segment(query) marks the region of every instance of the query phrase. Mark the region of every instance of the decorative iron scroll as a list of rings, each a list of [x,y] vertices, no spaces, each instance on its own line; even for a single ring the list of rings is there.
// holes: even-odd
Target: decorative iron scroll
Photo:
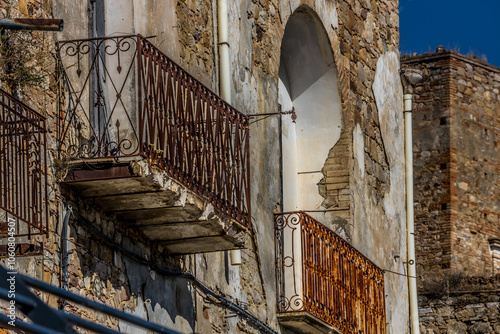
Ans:
[[[27,229],[16,224],[16,236],[48,233],[47,167],[46,134],[45,118],[12,96],[0,89],[0,208],[21,221],[27,224]]]
[[[383,270],[379,268],[347,242],[303,211],[293,212],[275,214],[277,291],[278,313],[290,313],[304,311],[337,328],[343,333],[367,333],[382,334],[386,333],[384,283]]]
[[[58,136],[59,152],[66,157],[72,159],[82,159],[140,155],[140,145],[136,130],[138,127],[136,114],[135,87],[137,44],[137,35],[115,37],[62,41],[57,43],[59,59],[57,72],[59,89],[59,122],[57,132]]]
[[[218,209],[244,225],[250,228],[250,183],[249,134],[249,118],[232,107],[184,70],[143,37],[138,35],[59,42],[60,68],[59,73],[60,97],[58,138],[61,152],[71,159],[81,159],[140,155],[148,158],[152,163],[166,171],[170,176],[209,201]]]

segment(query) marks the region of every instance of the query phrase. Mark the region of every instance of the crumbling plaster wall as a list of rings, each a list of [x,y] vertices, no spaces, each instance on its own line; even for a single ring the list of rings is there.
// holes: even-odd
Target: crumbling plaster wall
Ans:
[[[402,273],[406,254],[402,153],[401,92],[398,70],[397,51],[399,39],[397,5],[394,1],[355,0],[289,0],[230,0],[229,5],[230,45],[233,105],[244,113],[266,113],[278,111],[278,75],[281,41],[288,18],[301,6],[316,13],[327,34],[337,71],[344,125],[339,141],[331,143],[331,148],[322,170],[323,178],[318,185],[318,193],[325,198],[323,208],[330,210],[320,219],[344,237],[380,267]],[[124,245],[140,253],[196,272],[196,276],[224,295],[249,304],[250,310],[263,321],[278,329],[275,313],[274,239],[273,210],[280,199],[278,141],[278,118],[273,117],[251,125],[252,189],[252,212],[255,241],[249,234],[243,256],[244,266],[230,267],[226,254],[222,252],[171,259],[159,249],[151,249],[147,241],[136,234],[122,240],[119,235],[129,233],[110,217],[105,217],[92,206],[78,205],[92,223]],[[144,266],[122,258],[119,252],[109,250],[75,223],[71,232],[75,242],[70,271],[75,289],[103,300],[115,299],[114,306],[142,314],[147,310],[149,318],[181,330],[203,332],[256,331],[224,309],[205,302],[185,281],[164,277]],[[106,34],[140,33],[145,36],[156,35],[151,41],[214,91],[218,90],[216,16],[216,1],[136,1],[110,1],[106,2]],[[386,306],[389,333],[405,333],[408,320],[407,314],[406,279],[402,276],[386,274]],[[57,38],[68,39],[87,37],[87,3],[83,1],[71,6],[61,0],[53,0],[54,17],[63,18],[67,24],[65,31]],[[44,258],[49,263],[57,263],[58,237],[54,236]],[[58,284],[57,267],[44,266],[48,281]],[[170,301],[148,298],[159,289],[172,292]],[[176,304],[183,302],[194,304],[192,313]],[[113,286],[112,280],[117,277],[123,282]],[[106,289],[98,290],[103,281]]]
[[[356,185],[365,196],[355,197],[355,221],[364,221],[366,226],[359,226],[354,235],[354,245],[358,239],[361,250],[369,254],[370,250],[374,250],[374,257],[382,268],[401,273],[405,273],[406,249],[407,241],[405,237],[406,233],[405,186],[404,137],[404,122],[401,110],[402,102],[402,89],[399,74],[399,54],[391,51],[381,56],[378,61],[373,88],[377,106],[382,140],[384,144],[386,162],[388,166],[383,172],[388,181],[388,189],[383,192],[382,198],[378,199],[375,189],[370,189],[368,180],[370,175],[357,175]],[[407,279],[403,276],[386,273],[386,293],[388,297],[386,302],[391,311],[393,319],[405,319],[407,312]],[[393,332],[405,332],[405,322],[394,322]],[[386,236],[397,236],[384,247],[379,247],[388,241]]]
[[[323,168],[324,180],[318,185],[327,203],[326,209],[335,209],[334,213],[328,212],[320,220],[336,230],[335,222],[342,218],[348,221],[344,228],[344,235],[357,248],[381,267],[403,273],[402,263],[406,258],[404,194],[404,175],[402,145],[403,126],[400,111],[402,106],[397,53],[398,29],[397,6],[390,2],[371,1],[350,3],[342,1],[336,2],[324,1],[258,2],[243,1],[232,6],[233,14],[229,19],[241,30],[231,30],[230,46],[241,51],[232,53],[234,93],[237,108],[252,113],[265,113],[278,111],[277,94],[280,43],[288,18],[302,5],[316,13],[325,29],[333,52],[339,79],[339,89],[345,123],[344,135],[337,143],[331,142],[332,148]],[[279,201],[278,192],[277,149],[278,139],[276,135],[277,124],[274,118],[254,124],[251,138],[265,138],[265,141],[252,141],[252,156],[255,160],[254,171],[262,171],[258,178],[253,179],[252,195],[260,205],[253,208],[253,215],[260,224],[256,224],[258,245],[264,281],[274,270],[266,267],[273,255],[263,251],[272,240],[271,214],[273,206]],[[386,275],[386,285],[388,320],[391,333],[404,333],[406,324],[406,280],[401,276]],[[351,134],[355,123],[359,123],[362,135],[365,140],[362,145],[367,172],[364,180],[353,174],[352,139]],[[253,43],[242,37],[242,32],[252,31]],[[391,168],[385,154],[389,150],[394,151]],[[380,78],[379,90],[373,88],[377,69]],[[382,86],[394,95],[387,97],[382,91]],[[266,287],[266,292],[275,287],[271,281]],[[388,240],[386,235],[394,235],[394,239]],[[383,115],[379,117],[380,108],[384,108]],[[271,168],[262,166],[266,161]],[[343,149],[336,153],[337,145]],[[249,20],[242,19],[246,13]],[[366,205],[371,201],[377,204]],[[377,94],[380,101],[375,101]]]

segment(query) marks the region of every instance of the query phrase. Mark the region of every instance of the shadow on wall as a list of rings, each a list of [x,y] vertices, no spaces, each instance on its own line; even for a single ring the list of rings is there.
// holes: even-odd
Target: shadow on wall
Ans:
[[[193,331],[195,327],[195,320],[193,298],[187,280],[182,278],[170,278],[153,273],[149,268],[132,260],[123,257],[127,273],[134,273],[127,275],[132,293],[140,294],[145,301],[150,300],[152,309],[156,311],[158,305],[166,311],[173,323],[178,316],[188,321]]]
[[[91,221],[81,222],[78,217],[70,222],[70,237],[76,241],[74,252],[77,258],[71,259],[69,272],[70,276],[69,286],[78,286],[88,295],[93,296],[101,301],[105,299],[114,307],[128,310],[135,314],[165,326],[171,326],[179,323],[179,318],[183,319],[184,328],[190,327],[193,333],[195,329],[195,308],[191,291],[187,280],[183,278],[169,277],[155,273],[145,264],[132,259],[128,255],[116,250],[111,243],[100,239],[98,235],[103,232],[92,231],[99,229],[99,222],[113,225],[113,221],[107,220],[102,215],[98,220],[96,212],[87,216],[97,217]],[[141,257],[146,246],[124,236],[121,242],[113,241],[124,246],[129,251]],[[114,231],[121,233],[126,235],[124,231]],[[138,298],[131,298],[134,294]],[[167,314],[169,319],[164,318]],[[146,307],[148,303],[151,307]]]
[[[300,7],[289,19],[286,26],[281,48],[279,75],[279,102],[284,112],[294,107],[297,114],[297,122],[293,124],[289,118],[283,118],[282,122],[283,188],[283,211],[306,210],[314,210],[320,207],[325,198],[320,193],[318,185],[324,176],[321,171],[328,157],[328,153],[338,140],[343,126],[341,105],[339,96],[337,71],[333,56],[333,52],[325,29],[320,19],[313,11],[306,7]]]

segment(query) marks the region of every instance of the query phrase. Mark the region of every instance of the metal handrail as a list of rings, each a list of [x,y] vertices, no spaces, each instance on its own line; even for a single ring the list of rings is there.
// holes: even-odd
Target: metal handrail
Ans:
[[[60,333],[69,334],[77,333],[72,324],[88,329],[96,333],[109,334],[118,334],[119,332],[96,323],[85,320],[75,315],[69,314],[62,311],[51,308],[38,298],[28,287],[34,288],[59,297],[62,299],[73,302],[91,309],[125,321],[138,327],[162,334],[179,334],[178,332],[124,312],[110,307],[106,305],[89,299],[16,272],[10,272],[0,264],[0,298],[8,302],[28,317],[33,323],[28,323],[18,318],[13,319],[4,315],[0,315],[0,323],[4,326],[13,329],[23,329],[30,333],[38,333],[42,334],[51,333]],[[8,293],[13,286],[15,286],[15,294]]]

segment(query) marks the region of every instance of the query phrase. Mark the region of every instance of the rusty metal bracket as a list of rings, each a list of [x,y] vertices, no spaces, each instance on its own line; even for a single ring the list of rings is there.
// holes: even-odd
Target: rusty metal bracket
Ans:
[[[284,115],[291,115],[292,122],[295,123],[296,123],[297,115],[296,115],[294,107],[291,110],[282,112],[266,113],[252,114],[248,114],[246,115],[250,118],[263,117],[267,118],[271,116]]]

